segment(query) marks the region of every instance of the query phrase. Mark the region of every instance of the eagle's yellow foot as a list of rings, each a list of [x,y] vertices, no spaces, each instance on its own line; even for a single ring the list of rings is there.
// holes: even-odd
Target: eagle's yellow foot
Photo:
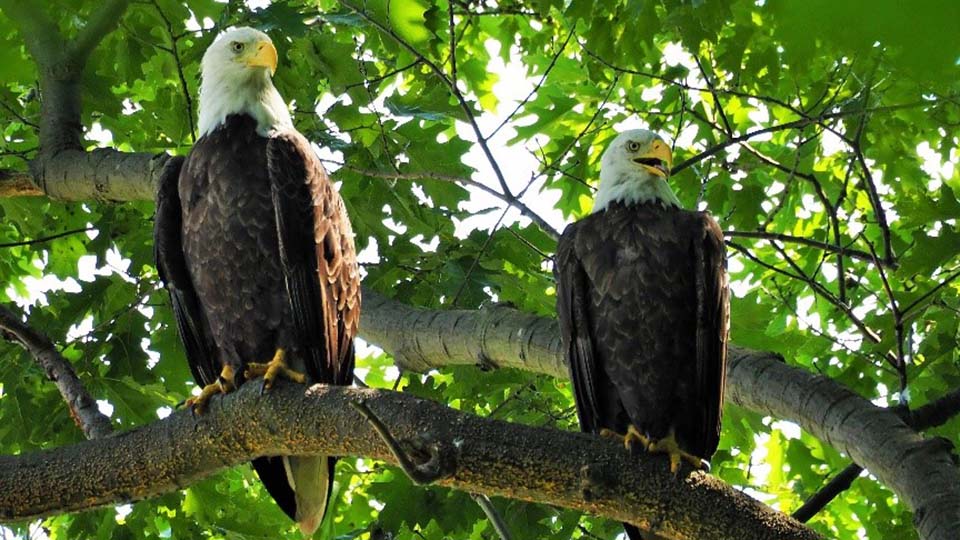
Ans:
[[[186,400],[185,406],[190,407],[193,414],[202,414],[204,411],[208,402],[214,395],[229,393],[235,389],[234,380],[235,373],[232,367],[227,365],[223,367],[221,372],[216,382],[206,385],[198,396]]]
[[[648,449],[651,443],[650,439],[638,431],[634,425],[630,424],[625,435],[605,428],[601,429],[600,436],[621,440],[627,450],[633,450],[635,444],[639,442],[642,449]]]
[[[285,359],[285,350],[279,347],[269,363],[252,363],[248,364],[244,373],[246,378],[249,379],[259,376],[263,376],[263,383],[261,389],[261,393],[272,387],[274,381],[279,375],[291,381],[303,384],[306,383],[306,375],[288,368]]]
[[[681,460],[685,460],[697,469],[705,469],[705,465],[702,459],[687,452],[681,449],[677,443],[672,430],[665,438],[655,441],[651,441],[647,446],[647,450],[651,453],[663,453],[668,455],[670,463],[670,469],[671,473],[676,474],[679,469]]]

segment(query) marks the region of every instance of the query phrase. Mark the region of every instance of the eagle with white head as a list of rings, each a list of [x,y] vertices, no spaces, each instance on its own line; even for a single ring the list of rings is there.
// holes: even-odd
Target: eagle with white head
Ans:
[[[716,222],[705,212],[684,210],[667,182],[673,160],[669,145],[650,130],[630,130],[617,135],[601,157],[600,181],[592,214],[568,226],[559,240],[556,257],[557,305],[565,357],[569,368],[582,431],[618,435],[627,447],[668,454],[671,470],[676,474],[683,460],[700,469],[718,447],[728,327],[728,291],[723,234]],[[626,533],[631,540],[656,537],[625,523]]]
[[[278,52],[267,34],[251,28],[234,28],[219,35],[202,58],[199,124],[201,136],[187,158],[171,158],[163,172],[158,189],[155,241],[157,265],[167,288],[191,372],[204,389],[188,403],[198,415],[215,403],[214,396],[229,392],[251,378],[263,377],[263,389],[269,389],[280,376],[300,383],[351,384],[354,364],[354,343],[360,312],[360,280],[351,226],[343,202],[306,138],[294,129],[287,106],[271,81],[278,62]],[[252,462],[269,493],[307,536],[320,526],[328,504],[336,458],[325,456],[267,456]]]

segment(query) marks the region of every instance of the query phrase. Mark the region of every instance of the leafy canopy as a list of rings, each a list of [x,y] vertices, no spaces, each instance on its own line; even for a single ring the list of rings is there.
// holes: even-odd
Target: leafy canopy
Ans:
[[[294,107],[296,127],[328,152],[364,253],[365,284],[409,304],[445,308],[473,308],[495,299],[534,313],[551,314],[554,301],[549,259],[561,222],[589,213],[600,153],[618,126],[648,125],[676,144],[674,186],[684,204],[708,209],[731,231],[732,339],[740,345],[778,351],[791,363],[832,378],[882,405],[923,405],[960,384],[957,355],[960,249],[956,126],[960,123],[960,3],[827,1],[537,0],[530,2],[391,0],[279,1],[255,9],[238,2],[154,0],[131,3],[119,27],[93,52],[83,82],[83,122],[90,148],[108,144],[129,151],[186,153],[194,140],[199,59],[220,28],[249,24],[271,33],[282,58],[275,84]],[[194,389],[152,261],[151,203],[63,203],[40,198],[0,199],[0,302],[27,301],[31,324],[53,338],[95,396],[110,406],[117,430],[150,423]],[[239,467],[176,493],[128,507],[50,518],[42,523],[51,538],[297,538],[293,525],[276,509],[249,468]],[[324,535],[339,539],[362,538],[495,538],[495,533],[467,495],[440,488],[414,488],[399,471],[365,460],[345,460],[338,471],[339,506]],[[714,473],[789,512],[847,463],[846,457],[792,426],[729,405]],[[571,394],[564,382],[517,372],[450,369],[424,376],[395,372],[390,357],[365,349],[358,370],[368,385],[398,388],[485,416],[575,430]],[[0,451],[9,455],[80,440],[57,391],[27,354],[12,344],[0,342]],[[13,23],[0,16],[0,168],[23,170],[36,152],[40,105],[36,70]],[[915,538],[910,515],[886,488],[862,476],[811,523],[830,538]],[[496,502],[516,538],[615,538],[619,525],[565,511],[505,500]],[[54,0],[36,6],[69,37],[80,29],[99,2]],[[473,121],[488,138],[502,120],[506,125],[488,141],[493,162],[480,150]],[[960,425],[955,419],[934,432],[956,442]],[[69,232],[48,242],[19,244]],[[26,538],[26,523],[13,529]]]

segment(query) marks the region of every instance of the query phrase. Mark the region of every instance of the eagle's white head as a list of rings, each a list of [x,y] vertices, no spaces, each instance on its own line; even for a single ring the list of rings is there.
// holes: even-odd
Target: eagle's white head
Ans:
[[[200,135],[204,136],[223,123],[228,115],[245,113],[257,120],[257,132],[265,137],[272,131],[292,127],[292,121],[285,102],[272,84],[271,77],[277,66],[278,54],[268,35],[250,27],[240,27],[228,30],[220,34],[205,52],[201,64],[201,83],[199,103],[199,121]]]
[[[611,202],[618,201],[624,204],[634,204],[648,202],[659,202],[665,207],[672,206],[681,207],[680,203],[666,181],[672,165],[672,157],[670,147],[655,133],[648,130],[636,129],[620,133],[607,148],[601,158],[600,184],[596,194],[593,213],[605,210]]]

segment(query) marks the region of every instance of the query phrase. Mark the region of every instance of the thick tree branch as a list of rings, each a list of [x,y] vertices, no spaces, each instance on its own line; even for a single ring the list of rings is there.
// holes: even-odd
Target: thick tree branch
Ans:
[[[0,169],[0,197],[4,198],[26,196],[41,196],[45,194],[37,185],[34,181],[33,175],[29,173],[5,169]]]
[[[900,496],[916,514],[921,538],[943,540],[960,537],[960,475],[948,449],[917,434],[894,411],[880,408],[829,379],[788,366],[776,355],[732,346],[729,351],[726,399],[753,411],[796,422],[804,429],[863,465]],[[365,310],[361,325],[361,336],[391,353],[402,368],[422,370],[453,364],[475,364],[517,368],[560,377],[567,377],[562,357],[559,332],[555,321],[505,308],[496,308],[478,311],[436,311],[411,308],[364,289]]]
[[[70,363],[59,353],[53,343],[45,336],[41,334],[22,321],[17,314],[0,305],[0,331],[14,340],[26,349],[45,372],[48,378],[54,382],[68,406],[72,417],[88,439],[104,437],[112,432],[112,426],[109,419],[99,412],[96,402],[86,390]]]
[[[825,418],[810,416],[811,412],[838,411],[831,397],[814,393],[811,405],[801,394],[768,392],[785,384],[795,390],[810,387],[840,387],[829,381],[821,381],[807,373],[778,364],[787,371],[765,371],[775,360],[756,352],[733,348],[728,382],[730,398],[747,408],[798,422],[811,433],[826,440],[874,473],[921,517],[920,530],[924,539],[947,538],[936,534],[953,534],[960,525],[960,480],[946,450],[923,445],[921,439],[897,418],[892,424],[869,422],[866,434],[856,422],[840,421],[833,413]],[[394,354],[400,367],[422,370],[450,364],[497,365],[566,378],[566,370],[560,354],[560,340],[555,321],[500,308],[481,311],[433,311],[410,308],[366,290],[362,336]],[[169,158],[164,155],[126,154],[110,150],[100,150],[88,154],[76,153],[77,160],[53,160],[58,174],[46,177],[47,190],[62,198],[128,200],[152,198],[155,181]],[[856,405],[850,412],[855,419],[875,413],[888,420],[890,414],[853,395],[839,402]],[[739,377],[752,372],[767,373],[767,377],[748,381]],[[776,381],[773,372],[788,377],[784,383]],[[940,522],[950,524],[940,533],[937,527]],[[109,182],[93,183],[105,177]],[[742,364],[744,371],[733,369]],[[892,428],[888,439],[885,429]]]
[[[563,506],[645,526],[655,523],[663,534],[685,539],[816,539],[818,534],[703,472],[691,472],[680,481],[672,476],[662,458],[645,454],[633,456],[616,443],[596,437],[480,418],[410,395],[381,390],[315,386],[305,391],[297,384],[279,384],[266,396],[260,396],[257,385],[244,385],[238,392],[214,401],[208,412],[196,419],[185,409],[147,426],[112,437],[25,455],[0,457],[0,485],[21,487],[0,492],[0,520],[26,519],[69,510],[73,511],[146,498],[181,488],[212,473],[262,455],[301,453],[362,456],[393,462],[395,458],[379,436],[349,404],[361,400],[381,417],[389,418],[391,431],[399,440],[432,440],[454,467],[452,474],[437,483],[471,492]]]
[[[913,411],[902,412],[902,416],[909,425],[919,431],[924,430],[941,425],[960,413],[960,389],[957,389],[936,400]],[[852,483],[864,469],[856,463],[851,463],[808,499],[791,516],[802,522],[807,522],[810,518],[821,510],[838,495],[850,487]]]
[[[0,0],[0,8],[17,26],[31,56],[40,64],[51,64],[62,50],[63,42],[56,25],[40,8],[40,6],[19,0]]]
[[[111,201],[152,200],[155,194],[155,186],[170,157],[168,154],[126,153],[107,148],[86,152],[69,150],[61,152],[54,157],[34,162],[35,181],[46,195],[59,200],[88,200]]]
[[[91,53],[104,37],[115,29],[119,24],[120,19],[128,6],[130,0],[106,0],[91,16],[87,23],[70,45],[69,54],[74,61],[80,64],[84,64]]]

